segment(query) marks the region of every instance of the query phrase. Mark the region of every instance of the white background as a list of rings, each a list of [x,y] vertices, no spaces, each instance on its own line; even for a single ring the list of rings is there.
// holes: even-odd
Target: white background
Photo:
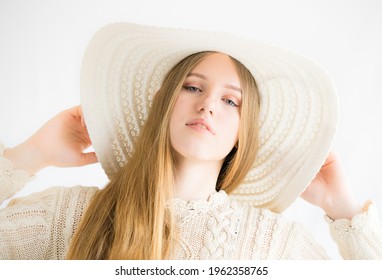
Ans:
[[[342,158],[354,190],[360,201],[374,199],[381,210],[382,200],[381,172],[382,140],[382,2],[378,0],[330,0],[312,1],[306,0],[222,1],[194,0],[190,1],[150,0],[121,1],[113,0],[62,0],[0,0],[0,141],[10,147],[22,142],[50,118],[63,109],[79,104],[79,74],[82,55],[86,44],[97,29],[110,22],[127,21],[144,24],[199,29],[218,30],[238,34],[258,40],[272,42],[298,51],[311,57],[321,63],[331,74],[338,88],[340,104],[340,121],[333,148]],[[98,164],[91,166],[73,169],[48,168],[39,172],[37,177],[18,195],[22,195],[56,185],[71,186],[78,184],[103,186],[107,180]],[[303,222],[325,248],[332,259],[340,257],[331,239],[321,211],[299,199],[284,214],[291,219]]]

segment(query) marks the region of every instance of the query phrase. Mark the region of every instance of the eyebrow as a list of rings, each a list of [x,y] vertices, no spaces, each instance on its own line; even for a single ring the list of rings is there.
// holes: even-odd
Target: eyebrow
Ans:
[[[224,87],[227,88],[237,91],[240,93],[242,93],[242,92],[241,88],[238,87],[233,85],[227,84],[225,84]],[[205,80],[208,80],[206,76],[198,73],[194,73],[192,72],[188,74],[187,77],[189,77],[193,76],[198,77]]]

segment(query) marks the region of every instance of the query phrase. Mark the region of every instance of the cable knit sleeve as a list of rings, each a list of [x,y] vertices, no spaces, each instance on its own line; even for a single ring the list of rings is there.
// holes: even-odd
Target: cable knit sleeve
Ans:
[[[7,199],[12,197],[15,193],[22,189],[27,182],[31,179],[26,171],[20,170],[14,170],[11,162],[7,159],[3,157],[4,146],[0,142],[0,204]]]
[[[329,223],[331,236],[337,244],[340,253],[344,259],[382,259],[382,232],[380,224],[376,205],[373,202],[369,201],[365,203],[364,212],[353,217],[351,220],[347,219],[340,219],[334,221],[327,216],[325,216],[325,220]]]
[[[76,186],[71,188],[63,187],[55,187],[20,198],[15,198],[10,201],[6,207],[0,209],[0,259],[64,259],[74,233],[85,210],[91,199],[98,189],[95,187],[88,187]],[[10,197],[24,186],[29,178],[25,171],[14,171],[11,163],[7,158],[0,157],[0,194],[2,201]]]

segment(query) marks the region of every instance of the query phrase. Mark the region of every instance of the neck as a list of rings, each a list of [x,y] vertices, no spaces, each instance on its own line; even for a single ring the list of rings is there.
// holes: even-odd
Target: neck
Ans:
[[[210,161],[195,161],[186,159],[182,159],[177,161],[174,195],[175,198],[179,198],[183,200],[189,201],[194,200],[207,200],[212,194],[216,192],[216,185],[218,176],[221,168],[222,162]]]

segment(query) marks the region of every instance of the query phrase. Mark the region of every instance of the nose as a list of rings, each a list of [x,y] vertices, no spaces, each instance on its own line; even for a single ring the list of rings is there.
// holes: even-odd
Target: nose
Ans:
[[[200,112],[204,111],[211,115],[214,115],[216,108],[216,98],[213,93],[214,92],[208,91],[210,92],[204,92],[200,97],[197,104],[197,111]]]

